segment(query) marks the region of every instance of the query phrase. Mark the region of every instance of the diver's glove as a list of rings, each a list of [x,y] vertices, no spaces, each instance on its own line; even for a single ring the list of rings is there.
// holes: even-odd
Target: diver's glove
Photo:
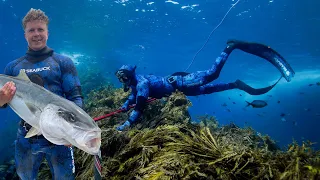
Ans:
[[[132,124],[128,121],[126,121],[126,122],[116,128],[118,131],[122,131],[130,126]]]
[[[131,126],[130,125],[136,121],[140,116],[141,115],[140,111],[134,110],[133,110],[130,115],[129,119],[124,123],[120,126],[116,128],[118,131],[122,131],[127,128]]]
[[[127,112],[130,108],[129,107],[129,101],[127,100],[123,105],[121,108],[122,111],[123,109],[123,112]]]

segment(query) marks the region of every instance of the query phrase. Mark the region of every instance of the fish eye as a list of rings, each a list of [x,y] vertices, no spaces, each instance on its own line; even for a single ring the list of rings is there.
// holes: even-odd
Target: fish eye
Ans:
[[[66,119],[66,120],[71,122],[75,122],[75,118],[74,114],[69,112],[68,114],[67,112],[68,116]]]
[[[57,112],[60,117],[65,111],[63,109],[59,108]]]
[[[66,111],[62,109],[58,109],[58,115],[64,119],[69,122],[74,122],[76,121],[75,116],[73,113],[69,112]]]

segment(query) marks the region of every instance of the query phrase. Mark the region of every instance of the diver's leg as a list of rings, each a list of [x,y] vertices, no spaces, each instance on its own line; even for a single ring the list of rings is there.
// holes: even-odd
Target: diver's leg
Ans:
[[[194,96],[206,94],[210,94],[215,92],[219,92],[233,89],[237,88],[237,85],[234,83],[221,83],[217,84],[208,84],[198,87],[186,88],[182,90],[185,95],[190,96]]]
[[[44,155],[42,152],[33,152],[34,147],[38,144],[33,144],[31,143],[32,139],[24,138],[25,132],[24,127],[20,126],[18,130],[17,140],[15,142],[15,161],[16,171],[20,179],[24,180],[25,179],[36,179],[37,177],[38,171],[43,159]]]
[[[190,88],[202,86],[206,84],[211,82],[219,77],[221,71],[229,55],[233,50],[234,49],[233,44],[229,45],[228,45],[220,55],[220,56],[216,58],[212,67],[211,68],[211,69],[204,71],[198,71],[194,73],[191,73],[187,75],[183,76],[181,84],[179,84],[181,87],[186,88]]]
[[[268,46],[258,43],[241,41],[239,40],[228,40],[227,44],[232,45],[233,45],[234,48],[239,49],[243,51],[260,57],[267,60],[268,61],[274,65],[281,73],[284,78],[289,82],[291,81],[295,74],[294,70],[293,70],[288,62],[277,52]]]
[[[50,148],[46,154],[46,158],[47,160],[52,173],[52,179],[59,180],[74,180],[75,178],[75,171],[74,158],[73,151],[72,147],[68,147],[63,145],[55,145]]]

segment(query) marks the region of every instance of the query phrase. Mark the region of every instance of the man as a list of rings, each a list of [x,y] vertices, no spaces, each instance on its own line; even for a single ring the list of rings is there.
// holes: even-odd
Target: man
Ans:
[[[28,44],[28,50],[24,56],[9,63],[5,69],[5,74],[11,76],[18,76],[20,69],[24,69],[30,80],[35,83],[61,96],[66,98],[81,107],[83,106],[83,102],[81,94],[81,86],[76,69],[71,59],[56,53],[47,46],[48,34],[48,28],[49,20],[43,11],[39,10],[31,9],[23,19],[22,23],[25,34],[25,38]],[[15,147],[15,163],[18,176],[22,179],[36,179],[39,167],[42,162],[43,158],[46,158],[52,173],[53,179],[74,179],[74,171],[75,171],[72,147],[68,145],[65,146],[52,144],[41,135],[28,138],[24,138],[31,126],[21,119],[19,125]],[[5,107],[11,100],[15,94],[16,88],[13,82],[7,82],[0,90],[0,106]]]
[[[135,109],[131,113],[129,119],[116,129],[122,131],[136,121],[141,115],[148,97],[161,98],[169,95],[176,90],[183,92],[186,96],[195,96],[203,94],[208,94],[237,88],[246,92],[252,95],[260,95],[268,92],[278,83],[281,78],[274,84],[265,88],[255,89],[249,86],[240,80],[236,80],[234,83],[212,84],[207,84],[218,78],[223,66],[231,52],[235,49],[239,49],[248,53],[264,58],[278,68],[284,78],[289,82],[295,73],[288,63],[285,60],[282,56],[268,46],[261,44],[234,40],[228,41],[227,46],[221,54],[215,61],[211,69],[204,71],[199,71],[195,73],[177,72],[167,77],[159,77],[152,75],[136,75],[135,72],[136,66],[124,65],[115,73],[117,77],[124,87],[124,91],[128,91],[131,87],[132,91],[128,99],[121,108],[127,111],[130,104],[136,103]]]

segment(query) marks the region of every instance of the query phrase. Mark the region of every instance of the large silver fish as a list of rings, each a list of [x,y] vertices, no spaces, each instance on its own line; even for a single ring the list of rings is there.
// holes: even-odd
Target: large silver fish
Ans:
[[[7,82],[11,81],[15,83],[16,89],[14,97],[8,104],[22,119],[33,127],[27,133],[26,138],[42,134],[49,141],[58,145],[62,145],[71,144],[88,153],[96,156],[99,153],[101,144],[101,130],[91,117],[83,110],[74,103],[62,97],[57,95],[38,85],[30,81],[24,70],[20,70],[19,75],[15,77],[0,74],[0,88]]]

